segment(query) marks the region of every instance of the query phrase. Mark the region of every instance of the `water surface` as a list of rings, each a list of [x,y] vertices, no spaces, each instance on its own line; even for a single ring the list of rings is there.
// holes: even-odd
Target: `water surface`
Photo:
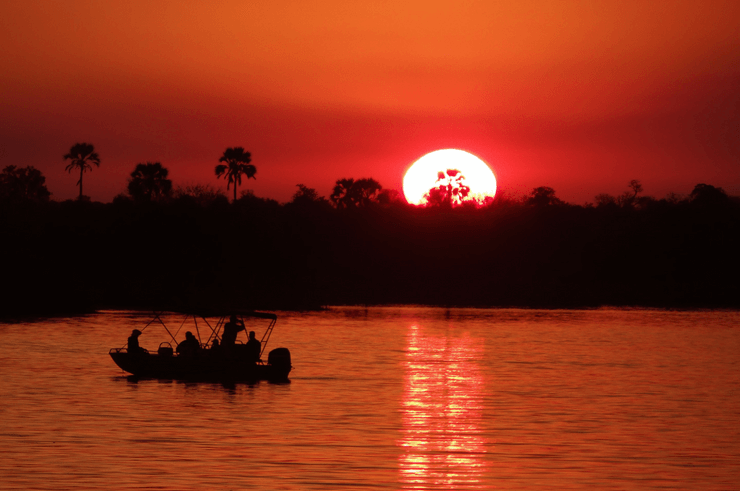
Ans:
[[[107,312],[82,317],[0,324],[0,489],[274,489],[278,490],[321,489],[736,489],[740,477],[740,313],[631,310],[568,311],[389,308],[335,308],[319,313],[281,313],[268,350],[282,345],[291,349],[294,368],[290,384],[225,385],[129,379],[106,354],[111,347],[123,347],[132,328],[141,328],[151,319],[147,313]],[[165,331],[152,324],[140,338],[142,346],[153,349],[168,338]],[[164,318],[174,334],[180,327],[182,315]]]

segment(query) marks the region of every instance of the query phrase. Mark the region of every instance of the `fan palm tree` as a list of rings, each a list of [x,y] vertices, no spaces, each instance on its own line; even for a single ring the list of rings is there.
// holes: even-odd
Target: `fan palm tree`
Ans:
[[[256,179],[256,167],[251,164],[251,156],[250,152],[245,152],[244,147],[228,147],[218,161],[226,164],[220,164],[215,167],[215,173],[217,177],[223,176],[227,181],[227,191],[232,183],[234,184],[234,202],[237,198],[237,188],[241,181],[242,175],[246,175],[247,179],[252,178]]]
[[[64,160],[72,160],[65,169],[70,173],[76,169],[80,169],[80,178],[77,184],[80,188],[79,200],[82,200],[83,196],[83,188],[82,183],[84,171],[92,170],[92,164],[99,168],[100,163],[100,159],[97,153],[94,152],[94,147],[92,144],[82,143],[78,143],[71,147],[70,152],[63,157]]]
[[[145,164],[139,163],[131,174],[131,178],[128,185],[128,192],[134,199],[150,201],[169,196],[172,190],[172,181],[168,179],[168,169],[164,168],[161,163],[157,162],[154,163],[148,162]]]
[[[434,187],[429,190],[425,195],[427,202],[427,206],[446,208],[450,209],[454,206],[460,205],[466,199],[470,192],[470,187],[466,185],[465,177],[458,169],[448,169],[444,172],[438,172],[438,178]]]

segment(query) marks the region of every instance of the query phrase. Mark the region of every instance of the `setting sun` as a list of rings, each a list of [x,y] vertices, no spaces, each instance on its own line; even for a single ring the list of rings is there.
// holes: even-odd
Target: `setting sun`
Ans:
[[[454,178],[455,185],[462,186],[467,189],[464,195],[460,196],[459,201],[474,201],[481,203],[487,198],[495,196],[497,186],[496,179],[490,167],[483,161],[477,157],[465,151],[454,149],[445,149],[428,153],[412,164],[405,174],[403,181],[403,191],[406,199],[410,204],[420,205],[428,203],[430,190],[437,188],[442,183]],[[447,172],[457,170],[459,174]]]

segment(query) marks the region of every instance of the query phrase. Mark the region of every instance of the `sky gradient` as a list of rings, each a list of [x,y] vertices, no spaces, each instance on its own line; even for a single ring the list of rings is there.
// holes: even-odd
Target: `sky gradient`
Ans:
[[[225,147],[242,146],[251,151],[258,178],[244,186],[261,196],[288,202],[300,182],[328,196],[336,179],[370,177],[400,192],[404,171],[423,154],[442,148],[459,148],[477,155],[493,167],[501,191],[522,195],[536,186],[552,186],[563,200],[581,204],[601,193],[621,194],[631,179],[641,179],[646,194],[661,197],[670,191],[687,194],[699,182],[721,186],[731,194],[740,195],[740,2],[532,2],[524,1],[442,2],[146,1],[106,2],[0,1],[0,122],[0,167],[33,165],[43,172],[54,200],[76,198],[78,176],[66,174],[62,157],[75,142],[94,143],[102,165],[85,175],[85,194],[104,202],[125,191],[129,174],[139,162],[158,161],[168,168],[175,185],[205,183],[227,187],[213,172]]]

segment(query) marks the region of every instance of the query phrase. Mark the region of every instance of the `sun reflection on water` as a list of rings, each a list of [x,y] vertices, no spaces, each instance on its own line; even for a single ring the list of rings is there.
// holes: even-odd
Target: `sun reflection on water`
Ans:
[[[486,462],[484,458],[486,443],[482,430],[484,380],[478,363],[483,354],[483,346],[467,334],[456,337],[432,335],[413,324],[408,331],[406,357],[404,361],[404,390],[402,404],[402,437],[397,444],[404,449],[399,459],[400,479],[404,489],[482,489]]]

